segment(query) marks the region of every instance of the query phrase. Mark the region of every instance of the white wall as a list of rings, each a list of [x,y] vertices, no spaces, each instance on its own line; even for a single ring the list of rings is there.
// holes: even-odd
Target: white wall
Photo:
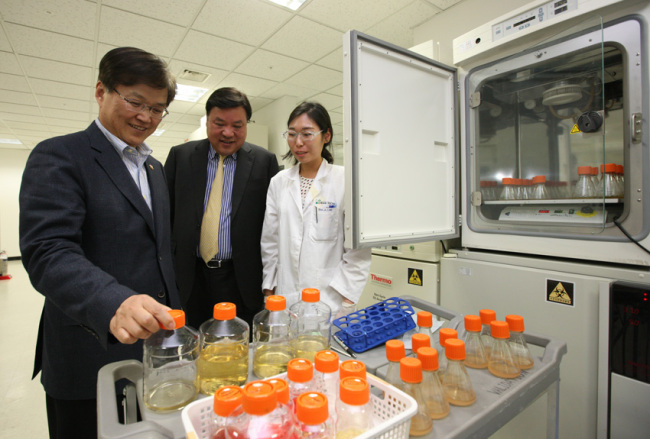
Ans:
[[[282,156],[288,152],[289,148],[285,140],[281,135],[287,128],[287,119],[299,102],[298,98],[289,96],[285,96],[276,100],[253,114],[252,117],[256,124],[260,124],[268,127],[268,149],[272,152],[276,154],[279,164],[288,168],[293,166],[292,161],[283,161]]]
[[[19,240],[19,191],[23,172],[30,150],[8,149],[0,149],[0,249],[6,250],[9,257],[20,257]]]

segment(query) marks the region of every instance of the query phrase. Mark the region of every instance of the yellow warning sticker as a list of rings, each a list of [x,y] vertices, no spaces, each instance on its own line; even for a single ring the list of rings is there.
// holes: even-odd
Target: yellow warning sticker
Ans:
[[[575,124],[571,130],[570,133],[571,134],[581,133],[580,129],[579,129],[577,124]]]
[[[422,270],[409,268],[408,271],[408,276],[409,278],[408,283],[413,285],[422,286],[423,284],[423,272]]]
[[[573,306],[574,304],[574,284],[570,282],[565,282],[554,280],[547,279],[547,301],[566,305]]]

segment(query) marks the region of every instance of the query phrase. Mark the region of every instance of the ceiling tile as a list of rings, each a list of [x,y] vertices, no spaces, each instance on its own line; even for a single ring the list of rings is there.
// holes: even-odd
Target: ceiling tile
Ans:
[[[12,123],[19,122],[34,124],[34,125],[39,126],[45,125],[46,119],[36,113],[28,114],[0,113],[0,118],[4,121],[11,126]]]
[[[209,0],[205,5],[191,28],[204,32],[255,46],[259,45],[263,42],[274,32],[283,26],[291,18],[292,13],[273,6],[267,2],[253,1]]]
[[[73,121],[84,122],[84,123],[88,121],[88,112],[79,112],[64,110],[49,108],[42,108],[42,112],[45,117],[49,118],[54,117],[67,120]]]
[[[328,54],[341,45],[342,39],[341,33],[337,31],[310,20],[296,16],[263,44],[262,48],[289,56],[303,59],[310,62],[314,62],[324,56]]]
[[[18,74],[22,76],[23,72],[14,53],[6,52],[0,52],[0,72],[12,74]]]
[[[292,96],[298,98],[299,100],[304,99],[314,94],[315,90],[314,89],[302,87],[284,82],[277,84],[273,87],[265,92],[259,96],[266,98],[275,100],[284,96]]]
[[[309,98],[312,101],[317,102],[324,106],[329,112],[333,108],[341,107],[343,100],[340,96],[337,96],[325,93],[320,93]]]
[[[1,0],[0,5],[0,13],[6,23],[13,23],[90,40],[94,38],[95,21],[87,18],[96,16],[96,5],[87,1],[71,0],[59,0],[55,2],[50,0]]]
[[[49,128],[53,131],[60,129],[64,132],[75,132],[87,128],[90,122],[86,121],[77,121],[73,120],[63,119],[52,117],[48,117],[47,120]]]
[[[336,70],[342,73],[343,69],[343,54],[342,45],[331,53],[323,57],[316,62],[316,64]]]
[[[253,110],[253,119],[255,115],[255,111],[258,111],[273,102],[273,99],[260,97],[251,97],[253,98],[249,99],[251,106]]]
[[[30,83],[35,94],[39,95],[52,96],[81,100],[89,100],[94,94],[94,87],[83,86],[79,85],[67,84],[40,79],[30,79]]]
[[[19,56],[20,62],[27,76],[61,82],[75,84],[81,84],[94,85],[96,78],[93,77],[93,68],[55,61],[25,56]]]
[[[27,145],[21,144],[22,145],[14,144],[1,144],[0,142],[0,149],[7,150],[12,150],[16,149],[20,150],[29,149]]]
[[[32,135],[39,133],[39,132],[45,134],[49,133],[46,123],[46,119],[38,116],[31,116],[29,120],[24,120],[16,121],[3,118],[7,126],[17,133],[22,133],[24,130],[28,132],[24,133]]]
[[[248,96],[259,96],[271,88],[277,83],[274,81],[253,77],[236,73],[232,73],[225,78],[219,85],[219,87],[234,87],[246,94]]]
[[[19,75],[12,74],[0,73],[0,90],[12,90],[22,92],[30,92],[29,85],[27,81],[23,76]]]
[[[40,114],[39,108],[35,105],[34,106],[30,105],[25,105],[16,103],[12,103],[0,102],[0,112],[10,113],[25,114],[31,115],[32,114]]]
[[[330,0],[326,1],[315,1],[310,3],[300,10],[300,15],[311,19],[317,22],[326,24],[343,32],[351,29],[364,30],[380,21],[385,17],[396,12],[414,1],[412,0]]]
[[[331,88],[343,82],[343,76],[340,72],[315,65],[311,65],[311,66],[288,79],[286,82],[293,85],[297,85],[302,87],[316,89],[314,90]]]
[[[418,25],[430,19],[441,11],[441,10],[423,1],[417,1],[415,2],[368,29],[369,34],[389,42],[398,46],[407,48],[413,46],[413,28]]]
[[[222,38],[195,31],[190,31],[174,55],[176,59],[195,63],[201,65],[207,65],[216,68],[230,71],[244,60],[249,55],[253,52],[254,48],[237,42],[226,40]]]
[[[189,70],[208,74],[210,75],[205,81],[201,82],[184,79],[177,79],[177,82],[190,85],[211,89],[215,87],[228,73],[228,71],[213,68],[205,65],[201,65],[179,60],[173,59],[168,64],[170,71],[177,77],[185,70]]]
[[[342,97],[343,95],[343,85],[342,83],[328,90],[327,89],[327,93]]]
[[[303,61],[274,53],[264,50],[258,49],[241,64],[237,67],[236,72],[272,80],[277,81],[282,81],[308,66],[309,64]]]
[[[426,1],[439,8],[443,10],[447,9],[452,6],[456,4],[461,2],[463,0],[426,0]]]
[[[0,51],[8,52],[12,52],[13,50],[3,27],[0,27]]]
[[[41,108],[45,108],[59,110],[81,112],[86,115],[90,112],[91,108],[90,102],[87,100],[80,100],[39,95],[37,99]]]
[[[205,2],[205,0],[140,0],[136,1],[130,0],[102,0],[102,4],[106,6],[110,6],[147,17],[186,27],[191,25],[193,21],[201,9],[201,7]]]
[[[92,63],[93,45],[92,41],[27,27],[8,23],[5,23],[9,40],[17,53],[19,54],[32,56],[80,65],[87,65]]]
[[[0,102],[7,103],[21,104],[24,105],[37,106],[37,103],[33,95],[29,93],[19,92],[6,90],[2,90],[0,93]]]
[[[146,17],[103,6],[101,12],[98,41],[117,46],[133,46],[135,41],[138,48],[166,57],[171,56],[182,40],[185,33],[185,28]]]

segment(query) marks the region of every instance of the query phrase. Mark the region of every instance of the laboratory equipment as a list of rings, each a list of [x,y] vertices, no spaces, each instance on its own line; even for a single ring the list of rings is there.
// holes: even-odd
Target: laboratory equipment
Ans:
[[[503,378],[515,378],[519,376],[521,372],[518,362],[511,349],[508,340],[510,336],[507,322],[495,320],[490,323],[492,336],[494,340],[492,346],[488,361],[488,370],[494,375]]]
[[[255,315],[253,321],[253,371],[258,378],[267,378],[286,371],[287,363],[295,357],[293,342],[295,338],[293,317],[286,308],[286,300],[283,296],[271,295],[266,300],[265,309]]]
[[[427,412],[432,419],[441,419],[445,417],[449,414],[450,408],[449,404],[445,397],[443,388],[438,373],[438,352],[433,348],[425,348],[420,349],[417,353],[417,358],[422,362],[422,391]]]
[[[525,329],[524,320],[522,316],[514,315],[506,315],[505,319],[509,329],[510,333],[509,345],[518,365],[520,369],[524,370],[529,369],[533,366],[534,362],[532,356],[524,338],[523,333]]]
[[[418,358],[405,357],[400,360],[400,376],[401,380],[400,387],[402,391],[414,398],[418,405],[418,409],[415,415],[411,419],[410,430],[409,432],[410,436],[422,436],[430,432],[433,426],[432,420],[427,411],[426,405],[423,393],[422,384],[422,364]]]

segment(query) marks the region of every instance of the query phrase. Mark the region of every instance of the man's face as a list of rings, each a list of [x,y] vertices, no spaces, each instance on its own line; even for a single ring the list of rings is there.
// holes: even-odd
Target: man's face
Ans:
[[[161,119],[152,118],[149,109],[145,107],[144,111],[140,112],[133,111],[131,106],[122,98],[138,103],[143,103],[149,106],[165,108],[167,100],[167,89],[155,89],[147,85],[139,84],[130,86],[122,85],[115,86],[115,90],[108,92],[100,80],[96,86],[95,96],[99,106],[99,120],[107,130],[130,146],[136,147],[142,144],[156,129],[161,121]]]
[[[208,114],[206,124],[207,132],[207,136],[216,153],[224,156],[228,156],[239,150],[245,141],[247,134],[247,124],[246,111],[242,106],[233,108],[221,108],[213,107]]]

